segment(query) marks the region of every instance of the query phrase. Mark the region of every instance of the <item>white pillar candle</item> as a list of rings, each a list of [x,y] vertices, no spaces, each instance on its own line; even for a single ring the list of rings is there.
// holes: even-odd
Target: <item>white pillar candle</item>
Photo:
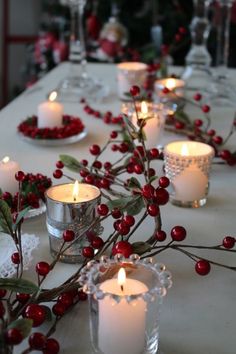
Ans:
[[[148,291],[147,287],[144,283],[137,280],[127,278],[123,280],[114,279],[106,280],[100,285],[100,289],[104,292],[120,296],[120,300],[118,303],[111,297],[107,296],[103,299],[98,301],[99,305],[98,344],[101,351],[105,354],[137,354],[142,353],[145,347],[146,303],[142,298],[128,302],[124,296],[131,295],[141,294]],[[122,276],[122,267],[119,272],[118,277]]]
[[[83,183],[78,183],[78,181],[77,180],[74,184],[72,183],[64,184],[53,186],[47,190],[46,195],[47,193],[47,197],[55,201],[65,203],[81,203],[90,201],[99,197],[100,195],[100,190],[96,187],[92,185]]]
[[[20,167],[18,163],[14,161],[10,160],[10,158],[8,157],[4,157],[0,162],[0,189],[4,192],[8,192],[12,194],[15,194],[18,190],[18,183],[15,178],[15,174],[20,170]]]
[[[174,198],[176,201],[187,202],[200,201],[206,197],[208,189],[208,180],[210,167],[214,152],[213,148],[209,145],[198,142],[182,141],[174,142],[167,145],[164,149],[166,174],[170,179],[174,188]]]
[[[140,105],[137,105],[138,111],[138,119],[140,120],[144,119],[145,121],[144,125],[143,130],[145,137],[145,145],[148,150],[157,146],[164,124],[165,116],[164,108],[162,104],[155,104],[148,102],[142,101]],[[135,111],[132,115],[132,122],[137,128],[138,126],[137,115]]]
[[[137,62],[124,62],[117,65],[117,70],[118,90],[118,94],[120,99],[128,99],[127,93],[129,93],[130,89],[133,85],[136,85],[142,88],[147,76],[147,65],[143,63]]]
[[[57,98],[57,94],[55,91],[50,94],[49,99],[48,101],[41,103],[38,107],[38,120],[37,122],[38,128],[48,128],[61,127],[63,123],[63,105],[58,102],[55,102],[56,96]]]

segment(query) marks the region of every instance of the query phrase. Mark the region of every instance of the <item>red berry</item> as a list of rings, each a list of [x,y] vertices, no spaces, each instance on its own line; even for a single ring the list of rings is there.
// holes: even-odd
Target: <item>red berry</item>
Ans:
[[[101,169],[102,167],[102,163],[100,161],[96,160],[95,162],[94,160],[93,167],[94,167],[98,169]]]
[[[170,182],[169,178],[164,176],[162,177],[160,177],[159,182],[159,186],[163,188],[167,188],[169,186]]]
[[[97,211],[100,216],[106,216],[108,214],[109,210],[108,206],[105,204],[100,204],[99,206],[98,204]]]
[[[135,224],[135,218],[131,215],[126,215],[123,220],[127,225],[131,227],[132,226]]]
[[[178,29],[179,33],[184,34],[186,34],[187,31],[186,28],[182,27],[178,27],[180,28]]]
[[[30,348],[33,349],[37,350],[41,350],[45,347],[46,341],[47,340],[45,336],[41,333],[37,332],[35,332],[31,334],[28,340]]]
[[[214,136],[216,133],[217,132],[213,129],[211,129],[207,131],[207,135],[210,136]]]
[[[78,293],[78,297],[80,301],[84,301],[87,300],[87,294],[81,290],[79,290]]]
[[[210,272],[211,268],[211,267],[210,263],[206,260],[202,260],[204,259],[197,261],[195,265],[195,269],[198,274],[203,276],[208,274]]]
[[[222,144],[223,140],[224,139],[220,136],[214,136],[212,140],[216,143],[215,144],[219,145]]]
[[[21,343],[23,339],[23,337],[20,331],[16,328],[11,328],[10,330],[9,328],[5,334],[5,340],[7,344],[12,345],[17,345]]]
[[[165,231],[161,230],[157,231],[157,232],[155,236],[156,240],[160,242],[162,242],[166,239],[166,235],[167,236]]]
[[[226,236],[223,240],[222,244],[226,249],[230,249],[234,247],[236,241],[234,237],[228,236]]]
[[[36,327],[41,325],[44,321],[46,317],[45,309],[41,306],[37,304],[31,304],[27,306],[24,313],[24,317],[27,318],[32,319],[33,321],[33,327]]]
[[[228,160],[232,156],[230,151],[228,150],[222,150],[219,155],[220,155],[220,157],[224,160]]]
[[[111,213],[113,218],[115,219],[119,219],[122,215],[121,211],[117,208],[116,208],[114,209],[113,209]]]
[[[55,170],[53,173],[53,177],[57,179],[59,179],[63,176],[63,172],[59,169]]]
[[[16,264],[20,264],[20,256],[18,252],[14,252],[16,253],[13,253],[11,257],[12,263]]]
[[[149,156],[150,154],[151,158],[155,159],[158,158],[159,154],[159,150],[155,148],[153,148],[149,151]]]
[[[81,169],[80,172],[81,177],[85,178],[87,175],[88,177],[89,171],[85,169]]]
[[[137,174],[142,174],[144,170],[143,166],[140,164],[135,164],[134,167],[134,172]]]
[[[202,108],[202,110],[204,113],[208,113],[210,110],[210,106],[208,105],[203,105]]]
[[[140,88],[138,86],[134,85],[130,88],[130,94],[134,97],[140,94]]]
[[[154,204],[150,204],[149,206],[148,204],[147,210],[149,215],[155,217],[158,215],[160,211],[158,205]]]
[[[54,314],[54,315],[62,317],[60,316],[63,316],[66,311],[66,306],[62,303],[59,302],[57,303],[54,305],[53,304],[52,311]]]
[[[130,228],[129,225],[127,225],[124,221],[120,221],[119,225],[118,226],[118,231],[122,236],[123,234],[123,236],[128,234],[130,232]]]
[[[39,275],[44,276],[46,276],[50,271],[50,265],[46,262],[38,262],[36,265],[36,271]]]
[[[98,155],[101,151],[100,147],[98,146],[100,145],[94,144],[89,148],[91,149],[89,149],[91,154],[94,155]]]
[[[30,299],[30,294],[21,293],[17,293],[16,296],[16,298],[19,302],[24,304],[25,303]]]
[[[61,161],[57,161],[56,166],[59,170],[60,169],[64,168],[64,163]]]
[[[147,184],[143,186],[142,189],[142,194],[144,198],[149,199],[153,198],[154,197],[155,189],[151,184]]]
[[[110,134],[110,138],[113,139],[117,138],[118,135],[117,131],[112,131]]]
[[[0,289],[0,298],[4,298],[7,292],[8,291],[4,289]]]
[[[70,242],[74,240],[75,238],[75,234],[73,230],[65,230],[63,233],[63,238],[65,242]]]
[[[203,125],[203,121],[201,119],[197,119],[194,121],[194,125],[197,127],[201,127]]]
[[[143,157],[145,156],[145,154],[143,146],[140,145],[136,147],[133,153],[135,157],[140,158],[140,156]],[[134,162],[136,162],[135,160]]]
[[[84,247],[82,251],[83,256],[86,258],[93,258],[94,254],[94,249],[92,247],[88,246],[86,247]]]
[[[24,172],[22,171],[18,171],[15,175],[15,179],[18,181],[22,182],[24,180],[25,176]]]
[[[88,165],[88,161],[85,159],[84,158],[81,162],[82,165],[86,167]]]
[[[4,305],[3,307],[3,303],[4,302],[0,301],[0,318],[1,320],[4,316],[5,312],[6,311]]]
[[[176,226],[172,228],[171,232],[171,236],[174,241],[179,241],[179,242],[184,240],[186,236],[186,229],[184,227],[180,226]]]
[[[46,341],[45,347],[43,351],[43,354],[55,354],[59,353],[60,347],[58,341],[53,338],[48,338]]]
[[[196,93],[194,96],[194,100],[196,101],[200,101],[202,99],[202,95],[200,93]]]
[[[120,144],[119,147],[119,151],[122,153],[127,153],[125,152],[129,151],[129,147],[128,143],[124,142]]]
[[[114,144],[111,146],[111,150],[114,151],[114,152],[118,150],[118,145]]]
[[[58,297],[58,303],[59,303],[65,306],[65,308],[69,308],[73,303],[73,295],[71,293],[67,292],[63,293]]]
[[[112,166],[113,165],[109,162],[105,162],[104,165],[105,170],[109,170]]]
[[[89,184],[93,184],[94,182],[94,177],[91,175],[87,175],[85,178],[85,182]]]
[[[164,87],[162,90],[163,94],[167,94],[171,91],[166,87]]]
[[[183,129],[185,126],[185,124],[183,122],[177,121],[175,123],[175,128],[179,130]]]
[[[104,242],[102,238],[98,236],[96,236],[92,239],[91,243],[92,247],[96,249],[99,249],[103,247],[104,243]]]
[[[106,178],[102,178],[100,181],[100,187],[105,189],[109,189],[110,185],[110,183],[108,179]]]
[[[128,258],[132,253],[132,245],[127,241],[118,241],[114,246],[112,250],[112,254],[113,256],[117,254],[121,254],[125,257]]]
[[[149,179],[150,177],[155,176],[156,172],[155,169],[151,168],[150,167],[148,171],[148,175]]]
[[[164,205],[168,203],[169,199],[169,194],[167,190],[162,188],[158,188],[155,193],[156,201],[158,205]]]

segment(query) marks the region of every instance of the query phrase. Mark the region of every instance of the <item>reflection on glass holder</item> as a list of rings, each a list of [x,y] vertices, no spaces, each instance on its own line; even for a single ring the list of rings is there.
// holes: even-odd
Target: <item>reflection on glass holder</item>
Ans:
[[[81,271],[81,275],[78,281],[83,285],[83,290],[89,295],[90,317],[90,327],[93,349],[95,353],[104,354],[119,354],[123,353],[136,354],[156,354],[159,346],[159,323],[160,309],[163,298],[172,284],[171,275],[166,269],[163,264],[154,264],[151,258],[140,260],[139,256],[135,254],[126,259],[118,253],[112,260],[106,256],[102,256],[100,261],[92,261]],[[121,280],[119,276],[121,267],[125,271],[126,279]]]

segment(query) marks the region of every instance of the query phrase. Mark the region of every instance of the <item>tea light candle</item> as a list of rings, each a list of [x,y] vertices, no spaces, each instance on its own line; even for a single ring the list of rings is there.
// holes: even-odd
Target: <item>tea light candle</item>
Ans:
[[[20,170],[20,167],[18,163],[14,161],[10,160],[11,159],[7,156],[0,161],[0,189],[4,192],[8,192],[12,194],[15,194],[18,190],[18,183],[15,178],[15,174]]]
[[[139,298],[135,302],[129,303],[124,296],[131,295],[135,295],[144,293],[148,291],[147,286],[142,282],[137,280],[126,278],[126,276],[124,268],[120,268],[118,275],[118,279],[110,279],[105,281],[100,285],[100,289],[104,292],[120,296],[121,298],[118,303],[110,297],[106,296],[103,300],[99,300],[99,310],[98,339],[99,347],[104,354],[121,354],[119,353],[135,354],[142,353],[145,346],[145,339],[146,303],[143,299]]]
[[[49,198],[55,201],[63,203],[72,203],[70,204],[82,203],[90,201],[99,197],[100,197],[100,192],[98,188],[92,185],[88,184],[80,183],[76,180],[75,183],[71,183],[58,185],[51,187],[46,193],[48,198]]]
[[[124,62],[117,65],[117,70],[118,90],[118,94],[121,100],[122,99],[127,100],[130,98],[125,93],[129,93],[131,86],[136,85],[140,87],[142,87],[146,79],[147,73],[147,65],[143,63],[139,62]]]
[[[154,83],[155,90],[157,94],[160,98],[176,99],[179,97],[183,97],[184,93],[185,82],[183,80],[174,78],[164,78],[166,79],[162,79],[156,80],[155,85]],[[169,93],[166,93],[166,94],[162,92],[164,88],[167,88],[169,91]]]
[[[48,101],[41,103],[38,107],[38,120],[37,122],[38,128],[44,128],[49,127],[47,128],[61,127],[63,123],[63,105],[58,102],[55,102],[56,96],[57,98],[57,94],[54,90],[50,95]]]
[[[162,104],[155,104],[150,102],[142,101],[141,104],[136,104],[138,111],[138,120],[145,120],[143,127],[143,131],[146,139],[145,144],[146,148],[149,149],[156,147],[161,134],[165,119],[165,113],[164,108]],[[136,112],[132,113],[132,123],[138,128],[138,124]]]
[[[215,152],[211,146],[199,142],[181,141],[177,142],[172,142],[165,147],[164,154],[166,174],[170,179],[174,188],[174,194],[172,200],[173,204],[176,204],[182,206],[196,207],[206,204],[206,196],[208,192],[208,181],[211,162]]]

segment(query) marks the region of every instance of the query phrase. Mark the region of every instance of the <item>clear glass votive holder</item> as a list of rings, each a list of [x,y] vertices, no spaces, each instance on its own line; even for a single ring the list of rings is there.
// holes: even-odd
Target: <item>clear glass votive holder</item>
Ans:
[[[165,106],[161,103],[157,103],[146,101],[141,101],[136,103],[137,113],[132,102],[123,102],[121,109],[122,113],[126,114],[136,128],[142,126],[143,128],[146,149],[150,149],[156,147],[160,142],[161,137],[162,137],[165,120],[169,110],[165,108]]]
[[[63,232],[66,230],[72,230],[75,234],[75,239],[70,242],[66,242],[64,247],[68,247],[64,253],[60,257],[60,261],[67,263],[82,263],[84,259],[82,252],[83,247],[89,245],[88,236],[90,232],[99,233],[101,227],[95,210],[100,202],[101,196],[100,190],[96,187],[88,184],[79,184],[80,188],[79,197],[74,201],[72,194],[74,184],[70,183],[66,184],[62,184],[50,187],[46,192],[46,224],[49,235],[50,251],[52,256],[56,258],[63,244]]]
[[[212,160],[214,156],[214,151],[211,146],[203,143],[190,141],[175,141],[165,146],[164,151],[165,174],[171,181],[172,190],[170,193],[170,201],[175,205],[183,207],[197,208],[206,204],[209,187],[209,177]]]
[[[118,253],[112,260],[106,256],[102,256],[100,261],[93,261],[89,262],[82,272],[78,282],[83,285],[83,289],[89,296],[90,318],[90,332],[94,353],[105,354],[156,354],[159,346],[159,328],[160,310],[163,298],[172,284],[171,275],[166,269],[164,265],[158,263],[154,264],[151,258],[140,260],[139,256],[135,254],[126,259]],[[120,279],[120,275],[121,271],[125,272],[126,278]]]
[[[117,77],[118,91],[118,95],[121,100],[126,100],[126,101],[130,100],[129,94],[130,90],[130,88],[134,85],[136,85],[140,87],[144,87],[143,86],[147,77],[147,66],[145,63],[137,62],[124,62],[117,65]]]
[[[184,80],[179,79],[175,78],[162,78],[164,79],[159,79],[155,81],[154,86],[154,90],[157,96],[158,101],[165,103],[165,102],[169,102],[169,101],[178,103],[184,96],[185,84]],[[167,92],[163,92],[164,88],[169,90]]]

